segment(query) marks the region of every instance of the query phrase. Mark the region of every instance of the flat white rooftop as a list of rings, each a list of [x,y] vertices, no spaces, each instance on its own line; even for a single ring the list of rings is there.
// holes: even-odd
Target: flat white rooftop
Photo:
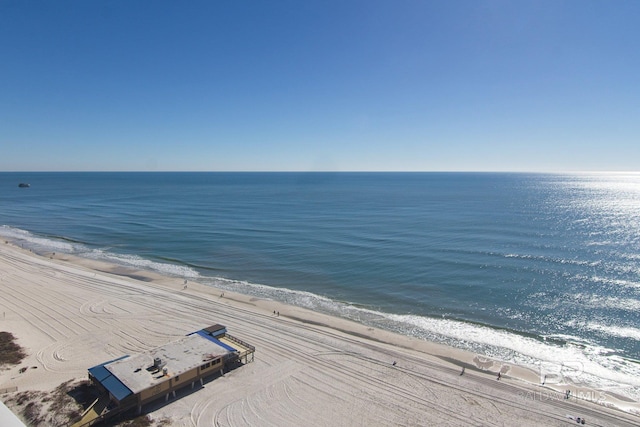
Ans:
[[[170,377],[174,377],[217,358],[233,352],[212,340],[197,334],[193,334],[149,351],[115,361],[103,366],[115,376],[135,394],[165,381]],[[166,369],[168,374],[164,375],[162,369],[156,372],[147,369],[153,366],[155,358],[159,358]]]

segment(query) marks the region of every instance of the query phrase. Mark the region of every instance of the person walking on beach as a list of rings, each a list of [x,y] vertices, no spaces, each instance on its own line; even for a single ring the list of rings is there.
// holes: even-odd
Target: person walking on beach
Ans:
[[[499,372],[497,378],[497,380],[500,380],[501,378],[501,372]]]

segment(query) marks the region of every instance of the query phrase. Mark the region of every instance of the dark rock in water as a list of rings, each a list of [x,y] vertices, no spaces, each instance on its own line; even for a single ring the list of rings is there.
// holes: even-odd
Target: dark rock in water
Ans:
[[[20,183],[18,186],[21,188],[26,188],[30,187],[30,184],[26,183]]]

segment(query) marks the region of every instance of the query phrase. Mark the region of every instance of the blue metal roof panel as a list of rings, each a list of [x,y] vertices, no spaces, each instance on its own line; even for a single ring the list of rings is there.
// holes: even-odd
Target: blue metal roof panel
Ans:
[[[113,375],[111,375],[100,382],[118,401],[122,401],[125,398],[133,393],[132,391]]]
[[[103,366],[105,365],[99,365],[89,369],[89,372],[96,380],[101,382],[106,378],[112,374]]]
[[[104,366],[114,362],[128,357],[130,356],[126,355],[115,359],[114,359],[88,369],[92,376],[101,382],[105,378],[112,374]]]
[[[92,376],[104,386],[117,400],[121,400],[130,395],[132,391],[113,375],[105,366],[112,363],[129,357],[129,354],[109,361],[93,367],[88,370]]]

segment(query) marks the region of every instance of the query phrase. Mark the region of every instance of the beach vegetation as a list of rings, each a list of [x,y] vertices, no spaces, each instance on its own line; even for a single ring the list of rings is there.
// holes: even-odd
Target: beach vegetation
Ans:
[[[54,425],[59,426],[68,425],[79,419],[84,410],[90,406],[100,394],[97,388],[87,380],[70,380],[61,384],[50,392],[32,390],[13,393],[4,399],[6,405],[19,415],[28,426]],[[171,424],[171,420],[166,418],[158,419],[152,419],[148,414],[138,415],[133,409],[111,419],[105,420],[101,425],[112,427],[165,427]]]
[[[165,418],[155,419],[147,414],[138,415],[136,410],[134,407],[133,409],[126,411],[112,419],[105,421],[104,425],[111,427],[167,427],[172,424],[170,418]]]
[[[83,408],[75,402],[77,402],[72,395],[77,388],[88,381],[79,382],[81,383],[70,380],[61,384],[54,390],[48,393],[41,391],[26,391],[15,393],[4,402],[9,406],[25,420],[28,425],[38,426],[41,425],[67,425],[69,422],[79,418]]]
[[[119,427],[153,427],[154,425],[152,419],[147,415],[141,415],[129,420],[122,421],[116,424]]]
[[[26,352],[20,345],[16,343],[16,339],[12,333],[4,331],[0,331],[0,366],[7,365],[18,365],[26,356]]]

